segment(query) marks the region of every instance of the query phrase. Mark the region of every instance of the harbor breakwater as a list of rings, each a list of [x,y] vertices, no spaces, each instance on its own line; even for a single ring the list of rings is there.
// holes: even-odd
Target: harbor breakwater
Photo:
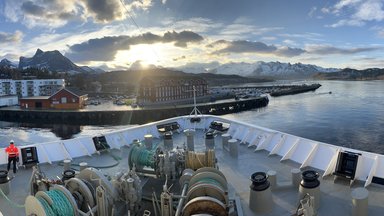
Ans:
[[[306,92],[310,91],[314,91],[322,86],[320,85],[322,84],[310,84],[312,85],[307,85],[289,86],[285,88],[283,86],[281,89],[271,92],[270,95],[274,97],[282,96],[287,95],[297,94]]]
[[[37,109],[31,110],[2,108],[0,111],[0,121],[43,123],[58,123],[69,124],[92,125],[111,125],[134,124],[142,124],[163,119],[190,114],[193,109],[193,105],[183,105],[181,106],[172,106],[153,108],[141,108],[129,110],[117,110],[111,111],[107,110],[99,111],[84,111],[78,110],[74,111],[66,110],[47,110]],[[198,104],[197,108],[203,114],[221,115],[249,110],[262,107],[267,106],[269,101],[268,97],[260,97],[256,98],[245,99],[235,101]]]

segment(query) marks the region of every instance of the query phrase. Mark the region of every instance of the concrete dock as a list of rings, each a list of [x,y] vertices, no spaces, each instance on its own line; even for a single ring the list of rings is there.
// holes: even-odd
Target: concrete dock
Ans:
[[[3,121],[19,122],[50,123],[76,124],[89,125],[102,125],[107,124],[111,125],[134,124],[142,124],[163,119],[190,114],[193,109],[193,104],[187,105],[168,106],[158,107],[138,108],[127,110],[100,110],[96,111],[70,110],[38,109],[21,109],[18,107],[5,107],[0,109],[0,120]],[[258,98],[253,98],[220,102],[197,104],[197,107],[202,114],[222,115],[226,114],[239,112],[267,106],[269,101],[268,97],[256,97]]]

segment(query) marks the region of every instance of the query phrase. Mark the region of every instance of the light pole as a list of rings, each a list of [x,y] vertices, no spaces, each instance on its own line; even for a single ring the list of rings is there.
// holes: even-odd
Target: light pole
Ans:
[[[198,113],[201,115],[202,115],[200,111],[197,109],[196,100],[196,89],[194,85],[192,86],[193,88],[192,92],[193,91],[194,107],[191,113],[190,114],[191,116],[193,112],[195,117],[199,114]]]

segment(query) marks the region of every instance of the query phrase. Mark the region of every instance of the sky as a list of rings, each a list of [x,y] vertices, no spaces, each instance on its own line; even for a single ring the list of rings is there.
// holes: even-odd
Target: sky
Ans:
[[[384,0],[344,0],[338,1],[312,0],[150,0],[1,0],[0,4],[0,59],[6,58],[17,63],[20,56],[32,57],[38,48],[44,51],[58,50],[76,64],[102,68],[107,70],[126,69],[138,64],[143,66],[152,65],[170,67],[216,63],[271,61],[312,64],[324,67],[344,68],[348,67],[360,69],[376,67],[384,68]]]

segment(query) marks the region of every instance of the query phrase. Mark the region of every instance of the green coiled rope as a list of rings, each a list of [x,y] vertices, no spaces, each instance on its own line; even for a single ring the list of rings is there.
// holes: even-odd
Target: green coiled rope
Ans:
[[[145,166],[149,167],[154,168],[154,151],[150,151],[141,146],[136,145],[138,146],[133,146],[132,151],[131,149],[130,159],[132,163],[134,163],[139,166]]]
[[[222,189],[223,191],[224,189],[224,188],[222,184],[216,180],[208,177],[206,178],[204,178],[199,180],[190,187],[192,187],[199,184],[206,184],[215,185]]]
[[[53,211],[53,210],[49,204],[45,199],[41,197],[37,197],[37,198],[42,205],[47,216],[53,216],[55,215]]]
[[[37,198],[40,202],[44,208],[45,212],[47,216],[73,216],[74,214],[74,210],[70,202],[64,194],[64,193],[58,190],[54,189],[52,190],[44,192],[51,198],[53,202],[51,206],[45,199],[41,197],[37,197]]]

